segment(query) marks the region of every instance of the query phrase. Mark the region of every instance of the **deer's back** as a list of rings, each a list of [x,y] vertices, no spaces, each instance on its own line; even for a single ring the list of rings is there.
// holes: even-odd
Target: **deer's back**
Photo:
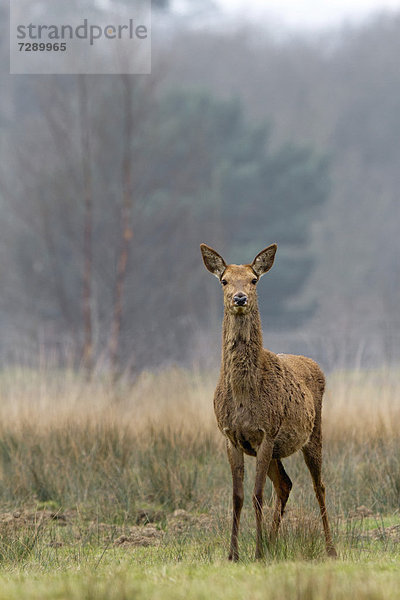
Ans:
[[[316,401],[322,401],[322,397],[325,387],[325,376],[318,364],[313,360],[307,357],[300,355],[282,354],[278,354],[277,357],[282,365],[290,372],[292,377],[303,386],[306,386],[312,393]]]

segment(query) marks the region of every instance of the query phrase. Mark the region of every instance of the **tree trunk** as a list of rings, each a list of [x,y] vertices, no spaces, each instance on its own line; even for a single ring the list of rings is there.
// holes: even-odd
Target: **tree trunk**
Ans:
[[[110,341],[109,347],[111,367],[113,376],[117,376],[119,358],[121,325],[122,321],[124,288],[126,280],[129,251],[133,234],[131,223],[133,204],[132,175],[132,156],[131,147],[133,128],[132,103],[132,93],[131,80],[128,75],[121,76],[123,92],[123,108],[124,130],[122,170],[122,181],[123,193],[121,213],[121,224],[120,247],[117,265],[117,271],[114,292],[113,313],[112,317]]]
[[[84,329],[84,335],[82,355],[82,362],[85,370],[90,374],[93,372],[93,344],[92,321],[92,275],[93,253],[92,243],[93,221],[93,193],[91,163],[91,152],[89,126],[89,115],[86,82],[84,76],[78,76],[79,98],[79,110],[81,137],[82,163],[84,196],[84,215],[83,248],[84,257],[83,272],[82,306]]]

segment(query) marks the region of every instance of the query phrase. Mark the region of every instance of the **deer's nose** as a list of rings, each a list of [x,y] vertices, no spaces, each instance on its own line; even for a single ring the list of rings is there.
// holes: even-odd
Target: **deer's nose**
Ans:
[[[247,296],[243,292],[239,292],[235,294],[233,298],[234,304],[237,306],[243,306],[247,304]]]

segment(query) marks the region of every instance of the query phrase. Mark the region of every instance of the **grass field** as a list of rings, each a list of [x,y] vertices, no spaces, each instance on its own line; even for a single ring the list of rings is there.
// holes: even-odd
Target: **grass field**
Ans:
[[[232,598],[361,599],[400,598],[400,373],[394,369],[335,373],[329,377],[324,412],[324,475],[333,534],[340,556],[336,562],[325,558],[323,535],[311,481],[300,454],[284,461],[294,486],[277,544],[268,546],[266,561],[254,563],[255,533],[251,496],[254,459],[246,462],[246,496],[240,540],[241,563],[233,565],[226,560],[230,527],[231,481],[222,437],[217,430],[211,404],[216,375],[172,369],[159,373],[143,373],[133,385],[122,382],[116,387],[101,379],[89,382],[74,373],[45,368],[41,371],[11,369],[0,373],[0,598],[107,598],[121,600],[131,598]],[[265,519],[268,526],[271,517],[272,489],[267,483]]]

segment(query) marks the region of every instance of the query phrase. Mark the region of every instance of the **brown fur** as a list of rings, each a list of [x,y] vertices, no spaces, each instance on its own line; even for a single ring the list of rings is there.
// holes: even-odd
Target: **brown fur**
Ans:
[[[214,407],[219,429],[227,437],[227,450],[233,478],[233,517],[230,556],[231,560],[238,560],[238,530],[243,499],[244,453],[256,457],[256,478],[253,497],[257,528],[256,558],[263,556],[262,535],[262,514],[263,492],[267,474],[273,483],[277,496],[273,522],[272,536],[276,536],[292,484],[280,460],[301,449],[313,480],[315,491],[320,507],[326,541],[327,552],[331,557],[336,555],[331,536],[326,512],[324,487],[321,478],[322,450],[321,427],[321,410],[325,379],[320,367],[311,359],[301,356],[275,354],[263,348],[262,332],[257,300],[256,285],[258,279],[272,267],[277,246],[273,244],[261,252],[250,265],[227,265],[220,255],[203,243],[201,249],[206,268],[220,279],[223,285],[224,297],[224,308],[221,371],[214,398]],[[237,305],[240,294],[248,299],[243,307]]]

